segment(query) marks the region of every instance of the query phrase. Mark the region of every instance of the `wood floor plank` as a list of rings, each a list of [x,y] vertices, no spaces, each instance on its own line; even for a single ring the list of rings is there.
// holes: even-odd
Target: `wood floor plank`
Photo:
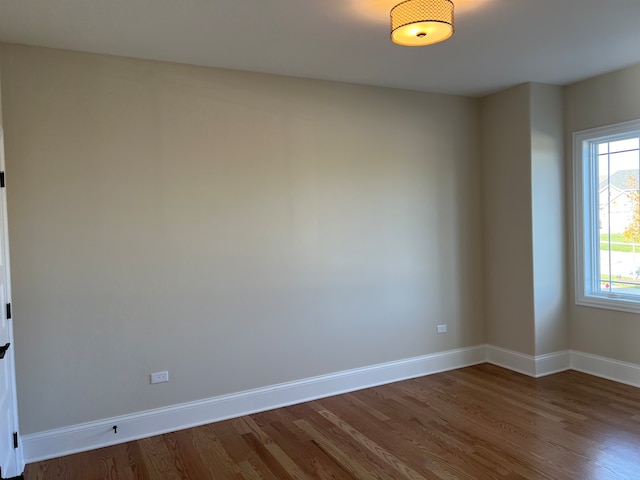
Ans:
[[[350,424],[331,412],[323,409],[319,413],[362,445],[374,455],[378,457],[384,462],[397,471],[402,476],[411,480],[424,480],[425,477],[414,470],[407,462],[402,460],[395,455],[381,444],[371,439],[369,435],[365,434]],[[384,439],[388,430],[377,429],[377,433],[381,433],[380,439]]]
[[[143,480],[148,477],[148,472],[145,465],[143,456],[138,444],[134,441],[129,443],[121,444],[103,449],[105,468],[113,471],[112,477],[121,480]]]
[[[177,432],[170,433],[163,436],[176,468],[180,473],[182,478],[187,478],[200,479],[210,477],[211,473],[204,462],[202,460],[199,447],[201,446],[198,441],[200,437],[189,431],[182,430]]]
[[[244,476],[252,476],[257,475],[261,478],[266,479],[278,479],[263,462],[256,451],[252,449],[243,437],[243,432],[246,426],[240,419],[235,419],[222,422],[212,425],[214,431],[218,433],[221,442],[231,458],[239,465],[243,465],[241,470]]]
[[[272,437],[287,453],[304,471],[308,473],[308,478],[329,479],[347,479],[352,478],[345,471],[338,466],[319,448],[310,440],[300,441],[298,436],[292,433],[292,430],[288,426],[277,420],[270,423],[270,431]]]
[[[385,472],[357,459],[357,456],[352,454],[335,442],[333,438],[327,435],[315,427],[305,420],[297,420],[295,423],[309,435],[320,448],[354,478],[363,479],[371,479],[386,480],[392,478]]]
[[[150,478],[162,478],[168,480],[184,480],[180,472],[175,465],[178,459],[173,457],[165,441],[164,436],[149,437],[151,438],[142,439],[138,441],[144,456],[144,461],[148,471]],[[85,478],[93,478],[89,476]]]
[[[466,368],[377,387],[83,453],[26,465],[25,480],[194,480],[367,479],[388,480],[457,479],[508,480],[538,479],[559,480],[591,479],[598,480],[640,480],[640,389],[572,371],[535,379],[488,364]]]
[[[436,449],[423,448],[425,437],[412,439],[401,435],[399,429],[394,427],[398,422],[384,422],[362,410],[353,408],[348,402],[334,397],[321,402],[319,406],[326,406],[319,413],[345,432],[394,470],[402,474],[407,478],[416,478],[424,476],[415,471],[427,462],[431,464],[430,471],[440,478],[445,472],[435,466],[442,463]],[[403,445],[403,449],[396,449],[399,444]]]
[[[207,425],[189,431],[194,435],[195,448],[203,464],[210,472],[209,476],[204,478],[243,478],[240,469],[229,455],[216,433],[212,425]]]
[[[475,478],[464,473],[468,471],[478,472],[482,470],[484,462],[476,456],[473,447],[466,443],[457,441],[454,437],[448,434],[446,428],[441,428],[436,419],[427,417],[422,419],[411,413],[424,413],[417,410],[403,408],[403,405],[412,405],[408,403],[400,405],[388,394],[385,401],[377,407],[383,412],[386,406],[389,416],[395,416],[399,421],[387,421],[391,428],[396,441],[400,442],[408,447],[403,449],[403,455],[413,451],[411,457],[420,458],[436,457],[447,465],[459,466],[455,472],[455,478]],[[492,464],[492,471],[486,469],[484,474],[487,479],[500,479],[506,471],[502,472]],[[352,418],[357,412],[350,411],[345,415]],[[382,435],[373,435],[374,438],[380,438]]]

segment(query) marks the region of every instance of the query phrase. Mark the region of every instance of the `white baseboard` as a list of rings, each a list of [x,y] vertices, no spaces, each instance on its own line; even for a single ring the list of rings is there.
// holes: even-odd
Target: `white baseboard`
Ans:
[[[486,347],[482,345],[360,368],[202,400],[72,426],[23,436],[22,441],[25,461],[29,463],[94,449],[231,418],[393,382],[473,365],[486,362]],[[117,435],[111,428],[117,424]]]
[[[571,351],[571,368],[578,371],[632,386],[636,387],[640,387],[640,365],[620,361],[609,358],[581,352],[577,351]]]
[[[536,372],[535,377],[538,378],[568,370],[571,368],[571,351],[561,351],[548,354],[536,356],[535,359],[535,366]]]
[[[487,362],[533,377],[537,378],[571,369],[636,387],[640,387],[640,365],[616,360],[609,358],[577,351],[562,351],[535,357],[495,346],[487,345]]]
[[[482,345],[365,367],[197,401],[121,416],[23,436],[21,439],[25,462],[29,463],[94,449],[191,427],[361,389],[487,362],[536,378],[572,369],[640,388],[640,366],[578,351],[562,351],[536,357],[490,345]],[[118,425],[118,434],[113,433],[113,425]]]
[[[490,345],[486,345],[486,361],[489,363],[530,376],[535,376],[535,358],[518,352]]]
[[[532,356],[494,346],[487,345],[487,362],[499,366],[533,377],[537,378],[567,370],[571,368],[571,353],[567,351],[556,352],[549,354],[537,356]]]

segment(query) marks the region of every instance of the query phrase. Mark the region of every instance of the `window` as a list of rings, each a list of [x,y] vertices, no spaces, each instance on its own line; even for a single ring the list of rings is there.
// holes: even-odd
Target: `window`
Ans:
[[[640,312],[640,120],[574,133],[574,157],[576,284],[576,304],[634,312]]]

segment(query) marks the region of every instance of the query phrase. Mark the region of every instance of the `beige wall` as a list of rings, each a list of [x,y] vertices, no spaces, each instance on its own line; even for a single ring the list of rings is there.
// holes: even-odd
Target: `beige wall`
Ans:
[[[478,103],[472,99],[278,77],[15,46],[2,47],[2,75],[7,161],[12,183],[8,187],[19,405],[23,434],[364,366],[484,343]],[[170,383],[150,387],[149,372],[169,370]],[[449,334],[435,335],[438,323],[449,323]]]
[[[572,142],[573,132],[591,128],[640,118],[640,65],[577,83],[565,88],[566,144],[567,175],[568,231],[568,237],[573,240],[573,223]],[[569,262],[570,267],[569,290],[571,296],[570,309],[571,349],[624,361],[640,364],[640,320],[637,314],[626,313],[609,310],[577,306],[573,300],[574,290],[573,266],[574,262],[573,242],[569,242],[570,247]]]
[[[569,346],[567,305],[568,301],[566,273],[565,196],[563,114],[563,91],[561,87],[534,83],[530,85],[531,145],[532,223],[534,286],[535,334],[535,355],[543,355],[566,350]]]
[[[484,200],[484,278],[486,313],[486,341],[491,345],[530,355],[535,355],[535,331],[533,286],[532,235],[531,136],[529,102],[529,85],[523,85],[483,98],[481,104],[482,145]]]
[[[568,331],[566,293],[566,254],[564,231],[564,181],[562,88],[555,86],[529,83],[482,98],[481,117],[484,199],[484,237],[486,312],[486,337],[490,345],[534,356],[557,352],[568,349]]]

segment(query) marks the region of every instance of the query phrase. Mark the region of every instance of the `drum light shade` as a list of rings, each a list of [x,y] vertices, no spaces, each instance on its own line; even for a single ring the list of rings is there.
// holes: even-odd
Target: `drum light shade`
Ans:
[[[391,20],[391,40],[397,44],[407,46],[422,46],[429,45],[443,41],[452,36],[454,32],[454,6],[452,0],[407,0],[396,5],[390,12]]]

